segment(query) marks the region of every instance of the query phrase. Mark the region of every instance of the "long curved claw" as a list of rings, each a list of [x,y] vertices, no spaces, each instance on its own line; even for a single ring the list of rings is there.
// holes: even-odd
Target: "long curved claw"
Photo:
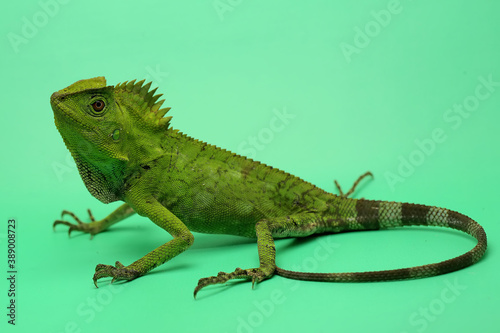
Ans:
[[[90,234],[92,240],[94,235],[98,233],[98,231],[96,228],[97,221],[94,218],[89,208],[88,212],[91,222],[89,223],[85,223],[80,220],[73,212],[65,210],[62,211],[61,216],[61,220],[57,220],[53,224],[53,228],[55,231],[56,226],[61,224],[69,227],[68,230],[68,236],[70,236],[73,231],[81,231]],[[62,219],[67,215],[74,219],[76,223],[73,223],[63,220]]]
[[[70,236],[72,231],[75,230],[79,230],[78,228],[80,224],[79,225],[75,225],[69,222],[61,220],[56,220],[53,224],[53,229],[55,230],[56,225],[63,224],[61,225],[65,225],[69,227],[68,230],[68,236]]]
[[[65,215],[69,215],[70,216],[79,224],[83,224],[83,223],[73,212],[65,210],[63,210],[61,214],[61,219],[63,219]]]
[[[137,271],[133,269],[129,268],[118,261],[116,261],[115,266],[110,265],[98,264],[95,269],[95,273],[93,279],[94,284],[98,289],[97,280],[106,277],[112,277],[111,284],[116,280],[132,280],[142,275]]]
[[[246,269],[236,268],[234,272],[230,273],[220,272],[215,276],[200,279],[197,285],[194,290],[194,298],[196,298],[197,293],[203,288],[210,285],[221,284],[225,283],[230,280],[237,279],[246,279],[252,281],[252,289],[254,286],[254,284],[260,282],[265,279],[271,275],[265,273],[261,268]]]

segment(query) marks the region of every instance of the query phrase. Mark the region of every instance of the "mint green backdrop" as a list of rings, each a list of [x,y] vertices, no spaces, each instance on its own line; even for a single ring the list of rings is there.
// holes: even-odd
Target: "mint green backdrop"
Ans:
[[[500,229],[498,206],[499,164],[500,48],[498,44],[500,3],[492,1],[443,1],[377,0],[354,4],[350,1],[247,1],[243,0],[159,1],[34,0],[3,3],[0,23],[1,49],[1,218],[2,316],[1,330],[25,332],[193,331],[236,332],[306,331],[311,332],[493,332],[499,327],[498,237]],[[332,192],[335,178],[347,189],[366,170],[374,172],[375,180],[365,181],[356,193],[356,197],[413,202],[442,206],[470,215],[485,227],[491,245],[485,257],[476,265],[448,275],[412,281],[357,284],[337,284],[291,281],[277,276],[252,288],[249,283],[230,283],[204,289],[195,301],[191,295],[198,278],[259,264],[255,242],[232,236],[195,234],[195,245],[187,252],[136,281],[111,285],[104,279],[97,290],[90,281],[96,264],[118,261],[128,264],[172,238],[145,218],[136,216],[89,241],[88,235],[75,233],[68,239],[64,226],[52,232],[52,223],[64,208],[86,218],[86,208],[92,208],[95,216],[101,219],[119,204],[103,205],[88,194],[54,125],[49,100],[50,94],[80,79],[106,75],[109,84],[146,77],[165,94],[175,127],[190,135],[285,170]],[[387,269],[434,262],[458,255],[475,246],[473,238],[443,229],[411,229],[332,235],[301,240],[277,241],[279,266],[320,272]],[[17,219],[17,326],[7,325],[7,219]]]

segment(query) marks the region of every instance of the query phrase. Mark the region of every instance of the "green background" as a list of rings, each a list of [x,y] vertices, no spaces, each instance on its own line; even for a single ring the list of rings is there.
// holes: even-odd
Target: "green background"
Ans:
[[[7,280],[0,283],[2,328],[20,332],[197,331],[232,332],[307,331],[332,332],[493,332],[499,327],[498,238],[500,227],[498,214],[500,93],[499,2],[490,1],[366,1],[354,4],[350,1],[272,1],[254,0],[152,1],[40,0],[3,3],[0,16],[1,54],[1,194],[0,266],[6,277],[6,220],[17,219],[17,326],[7,325]],[[337,284],[291,281],[277,276],[251,289],[250,283],[230,283],[204,289],[195,301],[191,293],[199,278],[259,264],[255,242],[236,237],[196,234],[192,249],[136,281],[112,285],[104,278],[97,290],[90,281],[96,264],[118,261],[129,264],[171,237],[146,219],[136,216],[89,241],[88,235],[74,233],[70,239],[62,226],[53,233],[51,225],[64,208],[86,218],[87,207],[100,219],[119,204],[103,205],[88,194],[54,125],[49,95],[77,80],[102,75],[112,84],[133,79],[151,79],[172,107],[173,126],[194,137],[252,157],[299,176],[331,192],[335,178],[347,189],[361,173],[371,170],[376,179],[364,182],[355,195],[359,197],[422,203],[450,208],[471,216],[486,228],[490,246],[486,255],[477,265],[451,274],[421,280],[362,284]],[[301,240],[278,240],[278,264],[284,268],[329,272],[395,268],[443,260],[470,250],[475,244],[472,238],[446,229],[411,229],[332,235]],[[457,114],[453,107],[463,105],[465,112]],[[430,144],[434,132],[442,133]],[[487,88],[481,80],[494,81]],[[275,114],[289,114],[284,121]]]

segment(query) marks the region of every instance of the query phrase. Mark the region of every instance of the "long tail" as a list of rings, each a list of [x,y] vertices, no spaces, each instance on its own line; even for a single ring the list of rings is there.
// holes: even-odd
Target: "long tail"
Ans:
[[[487,239],[484,229],[477,222],[462,214],[448,209],[415,204],[393,202],[362,200],[356,200],[355,208],[356,212],[355,220],[361,229],[382,229],[396,227],[425,225],[446,227],[462,231],[472,236],[478,241],[476,246],[469,251],[455,258],[436,263],[399,269],[375,271],[343,273],[310,273],[285,270],[277,267],[275,274],[292,279],[316,281],[347,282],[367,282],[410,279],[434,276],[451,272],[470,266],[480,260],[487,248]]]

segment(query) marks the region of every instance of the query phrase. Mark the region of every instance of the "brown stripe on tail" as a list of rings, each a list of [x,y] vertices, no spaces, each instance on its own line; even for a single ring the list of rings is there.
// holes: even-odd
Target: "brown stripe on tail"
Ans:
[[[425,225],[446,227],[462,231],[472,236],[478,241],[475,247],[469,251],[457,257],[436,263],[399,269],[376,271],[341,273],[313,273],[289,271],[277,267],[275,273],[281,276],[293,279],[316,281],[347,282],[369,282],[420,278],[434,276],[451,272],[470,266],[479,260],[485,252],[487,247],[487,239],[484,229],[476,222],[470,218],[460,213],[443,208],[415,204],[379,201],[358,200],[356,204],[357,222],[369,229],[381,229],[405,226],[412,226]]]

